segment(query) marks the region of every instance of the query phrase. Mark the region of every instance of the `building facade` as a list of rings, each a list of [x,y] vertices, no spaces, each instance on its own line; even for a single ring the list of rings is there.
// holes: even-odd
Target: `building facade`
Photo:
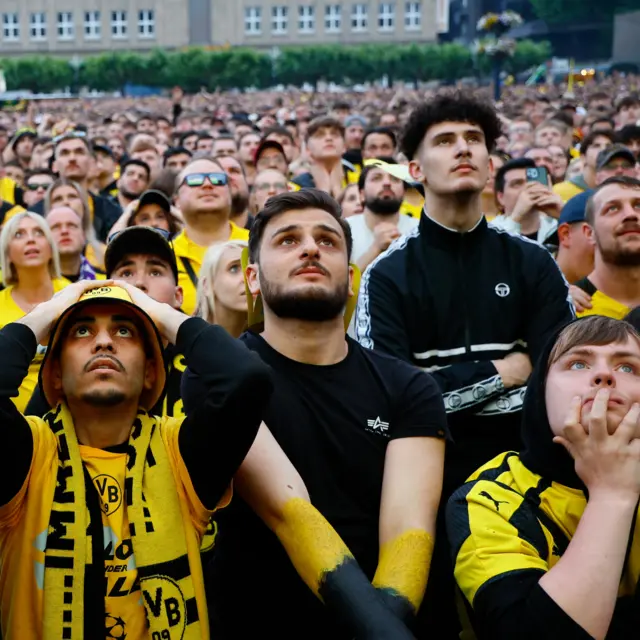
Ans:
[[[189,46],[244,46],[270,49],[286,45],[432,42],[449,29],[449,0],[397,0],[393,1],[317,0],[1,0],[0,5],[0,56],[37,54],[82,55],[115,50],[150,50],[157,47],[171,49]]]

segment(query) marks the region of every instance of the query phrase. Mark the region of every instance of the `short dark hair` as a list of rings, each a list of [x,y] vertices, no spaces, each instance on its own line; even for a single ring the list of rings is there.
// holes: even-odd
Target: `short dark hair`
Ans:
[[[586,204],[585,211],[585,221],[592,226],[593,226],[595,219],[595,197],[602,189],[610,185],[615,184],[627,187],[629,188],[640,189],[640,180],[636,178],[628,176],[612,176],[608,178],[594,189]]]
[[[619,143],[629,145],[632,140],[640,140],[640,126],[634,124],[626,125],[616,132],[615,140]]]
[[[184,146],[184,142],[187,138],[195,136],[197,137],[199,136],[199,132],[195,130],[190,130],[185,132],[180,135],[179,140],[180,146]]]
[[[339,131],[343,138],[345,134],[345,127],[339,120],[331,116],[321,116],[316,118],[315,118],[310,122],[306,132],[305,138],[307,141],[317,133],[320,129],[325,127],[329,128],[333,128]]]
[[[260,246],[267,224],[275,217],[286,212],[313,208],[325,211],[335,218],[339,224],[345,236],[348,261],[351,257],[353,242],[350,226],[342,216],[341,208],[337,201],[325,192],[318,189],[307,188],[296,192],[287,192],[269,198],[263,209],[257,215],[250,230],[249,239],[249,258],[252,263],[259,262]]]
[[[276,134],[287,137],[291,142],[292,144],[296,144],[294,138],[290,131],[284,126],[274,126],[265,130],[262,134],[262,141],[265,141],[271,134]]]
[[[608,93],[601,91],[597,91],[592,94],[589,97],[587,101],[587,105],[596,100],[606,100],[611,101],[611,97]]]
[[[149,180],[151,175],[151,170],[148,164],[142,160],[136,159],[130,159],[121,165],[121,175],[123,175],[129,166],[137,166],[141,168],[146,172],[147,176],[147,180]]]
[[[378,169],[382,168],[375,164],[369,164],[364,166],[362,170],[358,179],[358,186],[359,190],[363,190],[365,186],[367,177],[370,172],[374,169]],[[397,164],[396,160],[390,157],[381,157],[377,158],[388,164]]]
[[[400,150],[409,160],[413,160],[427,132],[432,126],[445,122],[466,122],[474,124],[480,127],[484,134],[487,148],[491,151],[497,139],[502,133],[502,125],[494,107],[489,101],[477,97],[468,91],[460,90],[440,92],[432,99],[422,104],[413,110],[402,133],[400,141]]]
[[[200,132],[198,136],[198,142],[201,140],[215,140],[214,136],[213,136],[207,132]]]
[[[613,145],[615,138],[613,131],[600,131],[590,132],[583,140],[580,147],[580,154],[585,156],[590,146],[592,146],[595,141],[596,137],[603,136],[608,138]]]
[[[615,128],[615,122],[610,116],[606,115],[602,115],[593,119],[590,126],[593,128],[593,127],[599,123],[606,123],[610,125],[611,125],[612,129]]]
[[[24,167],[22,166],[18,160],[11,160],[7,162],[4,165],[5,168],[8,167],[20,168],[21,170],[25,171]]]
[[[551,119],[553,120],[562,122],[573,130],[574,125],[573,121],[573,117],[569,114],[562,110],[560,110],[553,113]]]
[[[524,158],[513,159],[508,161],[501,167],[500,167],[496,173],[494,183],[494,189],[495,193],[503,193],[506,179],[506,174],[513,170],[520,169],[535,168],[536,166],[535,162],[532,158]]]
[[[392,128],[386,127],[375,127],[367,130],[364,135],[362,140],[361,147],[364,148],[367,138],[371,135],[375,134],[384,135],[388,136],[391,140],[395,149],[397,145],[397,138],[396,134]]]
[[[620,99],[618,103],[616,104],[615,109],[616,113],[619,113],[623,107],[633,107],[638,105],[640,101],[637,96],[633,95],[627,95]]]
[[[163,166],[166,166],[167,161],[172,157],[178,155],[186,154],[191,158],[193,154],[190,150],[182,146],[175,147],[171,147],[166,150],[163,155]]]

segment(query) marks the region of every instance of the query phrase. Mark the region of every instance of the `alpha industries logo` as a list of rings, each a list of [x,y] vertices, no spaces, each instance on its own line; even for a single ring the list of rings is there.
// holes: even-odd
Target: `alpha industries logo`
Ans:
[[[367,431],[378,434],[387,436],[388,438],[389,423],[384,421],[378,416],[376,419],[368,419],[367,422],[368,427]]]

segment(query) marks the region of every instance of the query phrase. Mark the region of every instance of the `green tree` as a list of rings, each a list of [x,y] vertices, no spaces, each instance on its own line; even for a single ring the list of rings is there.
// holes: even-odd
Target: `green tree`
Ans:
[[[4,71],[8,89],[13,90],[23,89],[35,92],[53,92],[63,90],[73,83],[74,72],[67,60],[61,58],[39,57],[21,57],[4,59],[0,61],[0,66]]]

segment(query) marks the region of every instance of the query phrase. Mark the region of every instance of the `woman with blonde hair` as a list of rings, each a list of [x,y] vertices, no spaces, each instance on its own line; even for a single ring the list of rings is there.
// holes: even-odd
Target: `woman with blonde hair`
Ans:
[[[59,206],[67,206],[74,210],[81,218],[83,229],[87,242],[85,250],[85,256],[93,269],[100,273],[104,273],[104,253],[107,245],[98,241],[92,220],[92,215],[87,195],[77,182],[64,178],[59,178],[53,182],[47,191],[44,198],[44,216],[53,208]]]
[[[56,245],[50,230],[44,218],[38,214],[25,212],[12,217],[3,227],[0,237],[0,261],[5,289],[0,292],[0,328],[23,317],[39,304],[48,301],[55,294],[70,283],[61,276],[59,259]],[[19,390],[19,396],[14,401],[19,410],[23,412],[36,386],[44,352],[40,347]]]
[[[239,337],[247,327],[248,311],[241,261],[242,252],[248,245],[246,241],[227,241],[229,242],[213,245],[207,250],[203,262],[198,283],[195,315],[204,319],[209,323],[221,326],[233,337]]]

